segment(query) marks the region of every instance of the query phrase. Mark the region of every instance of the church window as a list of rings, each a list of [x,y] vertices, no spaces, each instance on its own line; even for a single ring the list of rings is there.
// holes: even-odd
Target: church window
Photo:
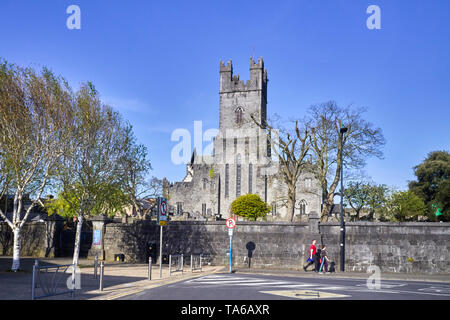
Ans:
[[[237,156],[236,174],[236,197],[240,197],[241,193],[241,166],[240,155]]]
[[[306,214],[306,202],[305,200],[301,200],[299,204],[299,214],[302,215]]]
[[[240,125],[241,123],[242,125],[243,117],[243,109],[242,107],[239,107],[235,110],[236,124]]]
[[[311,189],[312,185],[312,179],[308,178],[306,179],[305,180],[305,186],[307,189]]]
[[[250,162],[249,167],[249,178],[248,176],[249,182],[248,180],[249,192],[250,194],[253,193],[252,187],[253,177],[253,166]]]
[[[226,164],[225,169],[225,197],[228,197],[229,195],[229,164]]]
[[[205,216],[206,216],[206,203],[202,203],[202,215]]]
[[[182,215],[183,213],[182,206],[182,202],[177,202],[177,215]]]

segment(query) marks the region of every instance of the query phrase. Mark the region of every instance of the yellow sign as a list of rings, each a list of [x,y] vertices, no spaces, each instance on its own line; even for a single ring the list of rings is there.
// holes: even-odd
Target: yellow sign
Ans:
[[[167,222],[162,220],[160,220],[160,226],[165,226]]]
[[[341,294],[337,294],[333,293],[317,291],[313,290],[286,290],[284,291],[260,291],[263,293],[271,294],[276,295],[283,296],[291,298],[304,299],[325,299],[346,298],[351,296]]]

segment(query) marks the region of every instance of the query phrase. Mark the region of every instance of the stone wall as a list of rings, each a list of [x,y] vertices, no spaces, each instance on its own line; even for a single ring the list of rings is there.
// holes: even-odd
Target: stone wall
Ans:
[[[346,271],[366,271],[369,265],[378,265],[382,271],[395,272],[450,273],[450,223],[382,223],[356,222],[346,224]],[[301,269],[307,257],[310,243],[314,239],[327,245],[329,257],[336,262],[336,268],[339,269],[339,236],[340,228],[338,223],[322,223],[317,226],[309,223],[263,222],[238,222],[233,238],[233,265],[237,267],[248,267],[249,261],[253,267],[272,268]],[[223,221],[208,222],[198,221],[172,221],[164,228],[163,239],[163,255],[182,253],[187,256],[201,253],[206,257],[206,261],[214,265],[228,265],[229,257],[229,237]],[[105,234],[105,251],[107,260],[112,260],[115,254],[124,254],[127,262],[145,262],[149,255],[146,247],[151,244],[159,256],[159,228],[154,221],[141,221],[133,224],[107,224]]]
[[[450,273],[450,223],[390,223],[368,222],[347,222],[346,227],[346,271],[366,271],[369,265],[379,266],[384,272],[421,273]],[[310,243],[314,239],[328,247],[328,255],[336,264],[336,269],[339,270],[339,239],[340,227],[338,223],[319,223],[312,216],[309,223],[299,222],[294,223],[280,222],[248,222],[238,221],[233,237],[233,266],[238,267],[248,267],[249,261],[253,267],[270,268],[301,269],[307,257]],[[227,266],[229,259],[229,237],[224,221],[170,221],[163,231],[163,256],[182,253],[187,257],[191,254],[203,254],[207,263]],[[160,228],[155,221],[146,221],[130,223],[109,223],[105,225],[104,242],[105,260],[113,261],[115,254],[124,254],[126,262],[147,262],[150,255],[154,262],[159,255],[159,246]],[[47,229],[52,224],[35,222],[25,224],[22,234],[22,255],[39,257],[50,256],[60,256],[62,247],[73,244],[70,237],[54,236],[63,234],[59,228]],[[11,255],[12,239],[9,228],[6,224],[0,222],[0,254]],[[11,241],[4,245],[9,234]],[[85,246],[91,245],[92,241],[86,241]],[[84,233],[88,236],[88,227]]]
[[[47,228],[47,224],[43,222],[31,222],[25,224],[21,232],[21,256],[28,256],[43,257],[51,255],[52,251],[50,249],[48,242],[50,236]],[[13,234],[10,227],[5,223],[0,223],[0,255],[13,255]]]

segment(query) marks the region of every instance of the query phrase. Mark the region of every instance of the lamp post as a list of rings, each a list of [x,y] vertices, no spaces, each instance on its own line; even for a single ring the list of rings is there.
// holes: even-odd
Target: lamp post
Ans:
[[[343,149],[344,145],[343,141],[344,133],[347,132],[348,128],[342,126],[342,121],[340,121],[340,136],[341,152],[340,156],[341,170],[340,175],[341,187],[340,194],[341,198],[340,207],[340,222],[341,220],[340,227],[340,271],[343,272],[345,271],[345,226],[344,215],[343,200],[344,196],[343,175]]]

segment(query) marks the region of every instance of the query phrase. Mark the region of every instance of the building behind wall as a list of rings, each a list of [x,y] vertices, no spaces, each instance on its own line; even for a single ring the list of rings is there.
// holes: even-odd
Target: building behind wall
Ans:
[[[186,175],[182,182],[165,183],[165,192],[175,216],[194,217],[198,219],[217,216],[224,218],[231,216],[230,208],[233,201],[241,195],[252,193],[257,194],[267,203],[271,206],[272,210],[268,217],[269,220],[287,220],[287,186],[279,176],[279,169],[265,131],[258,126],[249,116],[254,115],[261,124],[267,123],[267,93],[268,81],[267,72],[262,57],[256,62],[250,57],[250,79],[245,82],[239,79],[239,75],[233,75],[233,68],[231,60],[226,64],[220,61],[219,118],[219,132],[214,139],[214,150],[212,155],[200,155],[194,150],[190,161],[186,166]],[[305,220],[310,212],[321,212],[321,189],[312,172],[304,172],[299,178],[297,186],[295,220]]]

